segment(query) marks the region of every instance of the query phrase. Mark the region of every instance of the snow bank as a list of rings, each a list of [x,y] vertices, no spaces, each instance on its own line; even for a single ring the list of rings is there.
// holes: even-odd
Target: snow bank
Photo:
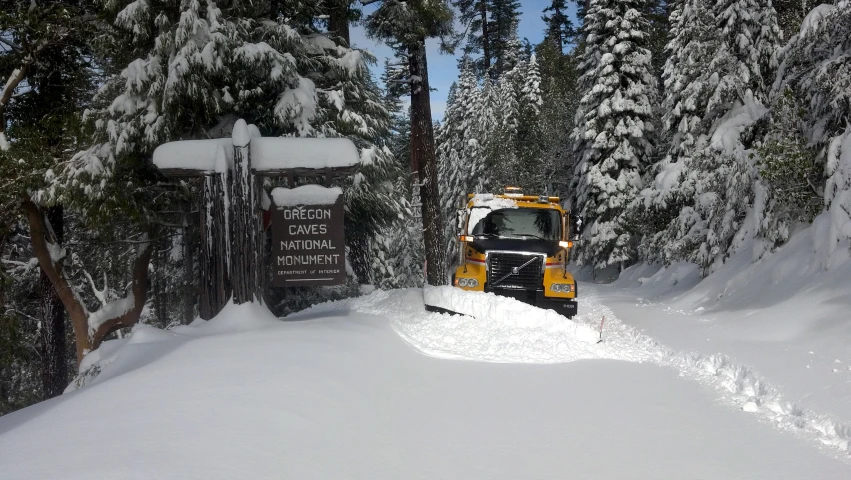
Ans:
[[[818,445],[827,447],[830,452],[842,454],[845,459],[851,450],[851,426],[836,418],[811,411],[791,401],[752,368],[742,364],[724,354],[706,354],[690,351],[677,351],[659,343],[630,325],[626,324],[607,306],[603,304],[597,292],[603,286],[586,286],[583,295],[583,305],[606,317],[606,325],[603,344],[615,343],[620,354],[626,351],[644,352],[645,357],[660,365],[677,369],[683,376],[694,379],[714,390],[725,402],[768,421],[778,428],[792,432]]]
[[[570,320],[551,310],[542,310],[512,299],[482,292],[468,292],[450,286],[438,287],[427,286],[424,290],[425,304],[445,308],[467,316],[442,315],[434,317],[427,322],[401,321],[394,324],[394,328],[412,344],[434,356],[502,362],[543,363],[564,362],[582,359],[607,357],[596,345],[599,335],[588,326]]]
[[[272,190],[271,195],[275,205],[280,207],[285,206],[310,205],[330,205],[336,203],[337,199],[342,195],[342,189],[338,187],[334,187],[330,188],[318,185],[305,185],[292,189],[279,187]]]
[[[66,393],[86,386],[95,384],[121,375],[140,361],[139,354],[132,346],[136,345],[160,343],[170,340],[184,342],[199,337],[242,332],[278,326],[281,322],[263,305],[256,302],[236,305],[229,301],[220,314],[208,321],[197,318],[189,325],[180,325],[168,330],[162,330],[146,324],[136,324],[125,338],[103,342],[99,348],[88,353],[80,364],[78,377],[66,388]]]
[[[349,310],[389,317],[394,330],[413,347],[430,356],[448,359],[461,359],[499,363],[549,364],[591,359],[613,359],[639,362],[649,360],[655,353],[637,346],[633,340],[628,346],[618,340],[599,342],[599,324],[603,311],[593,306],[583,305],[580,321],[569,320],[553,311],[540,309],[510,298],[482,292],[470,292],[447,286],[408,290],[401,293],[378,291],[368,296],[315,306],[307,311],[310,315],[341,308],[343,304]],[[441,306],[466,315],[451,315],[426,312],[424,308],[424,294],[430,305]],[[606,328],[602,335],[606,339]]]
[[[582,290],[579,315],[573,321],[512,299],[479,292],[469,292],[451,287],[430,287],[424,292],[413,289],[401,292],[376,292],[368,296],[316,306],[300,315],[314,315],[341,310],[390,317],[393,329],[409,344],[425,354],[437,358],[500,363],[545,364],[571,363],[576,361],[609,359],[652,364],[677,370],[682,376],[696,380],[716,392],[725,403],[769,421],[781,429],[791,431],[820,446],[827,446],[831,452],[847,454],[851,440],[851,428],[839,420],[813,412],[791,402],[752,369],[720,354],[709,355],[671,349],[622,321],[610,308],[601,302],[595,287],[589,285]],[[424,297],[432,304],[475,316],[466,316],[426,313],[423,304]],[[676,268],[683,276],[692,277],[687,268]],[[602,321],[602,342],[595,341]]]
[[[258,302],[252,302],[236,305],[230,300],[217,316],[208,321],[198,318],[192,324],[178,326],[170,330],[174,333],[191,336],[199,336],[238,332],[261,329],[279,325],[280,321],[266,306]]]
[[[105,343],[97,384],[0,418],[0,455],[3,479],[60,478],[69,480],[97,478],[266,479],[294,478],[372,480],[407,478],[485,478],[497,480],[585,478],[675,478],[684,480],[741,478],[845,480],[849,464],[822,454],[764,422],[753,421],[754,416],[773,420],[773,425],[824,441],[835,453],[848,430],[829,419],[814,416],[773,395],[773,390],[751,372],[721,357],[682,356],[669,351],[620,322],[593,294],[583,296],[583,317],[576,322],[551,318],[536,308],[516,309],[513,317],[499,313],[504,308],[514,309],[513,300],[478,295],[470,308],[496,315],[495,320],[432,314],[424,311],[422,289],[385,292],[320,305],[279,322],[258,304],[227,307],[217,318],[167,332],[139,324],[128,340]],[[415,347],[444,357],[456,351],[483,361],[482,347],[549,365],[517,365],[437,360],[421,354],[400,340],[398,332]],[[607,315],[602,344],[588,343],[581,330],[599,314]],[[688,377],[714,387],[738,409],[719,403]],[[576,349],[574,355],[553,346],[551,338]],[[636,361],[566,361],[617,357]],[[551,355],[559,355],[568,363],[554,364]]]

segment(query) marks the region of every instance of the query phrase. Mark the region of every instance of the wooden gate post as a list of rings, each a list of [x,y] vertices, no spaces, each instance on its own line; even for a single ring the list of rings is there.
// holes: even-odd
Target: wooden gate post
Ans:
[[[200,215],[201,237],[200,260],[199,264],[200,282],[199,314],[202,319],[209,320],[221,311],[231,295],[227,258],[223,253],[227,251],[228,236],[224,198],[227,185],[227,171],[206,173],[202,178],[203,183]]]
[[[230,264],[231,281],[233,286],[233,300],[236,305],[262,299],[262,293],[259,289],[258,274],[262,260],[260,256],[262,251],[258,250],[258,238],[262,230],[262,218],[259,214],[259,196],[256,187],[256,183],[252,170],[250,150],[250,136],[246,122],[241,119],[235,123],[233,133],[233,166],[230,196],[231,206],[231,241]]]

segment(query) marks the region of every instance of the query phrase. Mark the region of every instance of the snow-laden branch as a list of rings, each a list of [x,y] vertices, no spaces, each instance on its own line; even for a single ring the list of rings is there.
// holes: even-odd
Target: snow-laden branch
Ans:
[[[108,298],[108,294],[109,290],[108,285],[108,278],[106,272],[104,272],[103,277],[103,289],[99,290],[92,277],[86,270],[83,270],[83,273],[88,280],[92,291],[94,295],[98,300],[103,308],[109,303]],[[91,323],[90,328],[91,330]]]

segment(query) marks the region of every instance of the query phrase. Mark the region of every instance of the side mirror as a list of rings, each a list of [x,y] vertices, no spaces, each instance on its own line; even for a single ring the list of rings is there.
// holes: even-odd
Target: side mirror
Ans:
[[[463,230],[465,225],[466,219],[466,209],[458,209],[456,212],[456,221],[457,227],[459,230]]]
[[[584,224],[585,224],[584,220],[581,216],[577,215],[570,215],[571,222],[571,226],[570,230],[573,238],[578,240],[582,233],[584,228]]]

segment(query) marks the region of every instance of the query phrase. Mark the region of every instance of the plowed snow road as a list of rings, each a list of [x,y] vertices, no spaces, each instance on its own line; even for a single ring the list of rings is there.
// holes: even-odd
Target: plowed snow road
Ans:
[[[101,374],[79,390],[0,419],[0,479],[148,479],[268,478],[273,479],[719,479],[851,479],[851,468],[840,445],[819,448],[808,428],[809,413],[792,411],[774,418],[741,410],[740,399],[755,377],[721,361],[676,354],[637,334],[613,318],[607,340],[598,345],[588,341],[588,327],[550,318],[540,311],[499,298],[485,298],[489,320],[424,313],[420,291],[378,292],[363,298],[319,306],[280,322],[254,307],[230,307],[217,319],[167,333],[141,325],[128,340],[114,343],[98,354]],[[778,393],[768,390],[753,392],[759,410],[776,401],[778,411],[787,407]],[[792,417],[802,425],[798,433],[782,431]],[[588,310],[589,319],[604,310]],[[728,376],[735,387],[724,390]]]

